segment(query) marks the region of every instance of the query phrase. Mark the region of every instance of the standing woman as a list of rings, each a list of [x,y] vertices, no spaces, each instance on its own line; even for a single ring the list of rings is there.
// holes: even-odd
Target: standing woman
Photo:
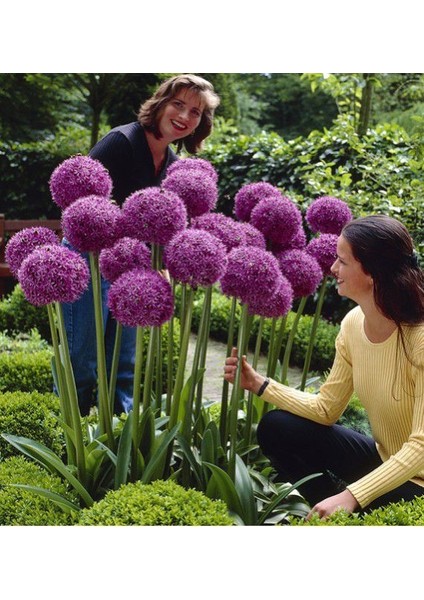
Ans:
[[[132,192],[148,187],[160,185],[170,164],[179,158],[169,145],[176,142],[178,151],[183,147],[190,153],[196,153],[202,146],[203,140],[211,133],[214,113],[219,103],[219,98],[209,82],[195,75],[186,74],[173,77],[162,83],[153,96],[140,106],[137,121],[114,128],[94,146],[90,153],[91,157],[100,161],[109,171],[113,184],[112,197],[120,206]],[[64,316],[81,413],[87,415],[92,405],[96,403],[95,390],[97,379],[96,340],[91,285],[79,301],[64,305]],[[136,328],[123,327],[119,365],[116,386],[115,413],[128,412],[132,407]],[[107,303],[108,283],[102,279],[102,296],[106,357],[107,365],[110,370],[114,344],[116,325],[108,310]]]
[[[244,357],[242,365],[242,388],[262,394],[263,399],[281,409],[269,411],[258,425],[258,441],[264,453],[271,461],[283,480],[294,482],[309,474],[318,473],[322,475],[304,484],[301,491],[312,506],[311,512],[325,518],[341,507],[349,512],[374,508],[424,494],[424,275],[419,266],[412,240],[406,228],[398,220],[380,215],[360,218],[346,224],[337,243],[337,258],[331,269],[338,286],[338,293],[355,301],[358,305],[345,316],[337,339],[335,360],[329,376],[317,394],[302,392],[263,377],[251,368]],[[354,390],[367,411],[372,431],[372,438],[335,424],[345,410]],[[226,359],[224,379],[233,383],[238,358],[233,350],[233,356]]]

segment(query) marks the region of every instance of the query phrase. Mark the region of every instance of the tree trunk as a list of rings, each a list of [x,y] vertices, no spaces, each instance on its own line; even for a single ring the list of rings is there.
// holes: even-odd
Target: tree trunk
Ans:
[[[358,127],[357,132],[360,138],[366,134],[369,124],[371,113],[372,98],[373,94],[374,84],[374,79],[373,74],[367,73],[364,76],[365,82],[365,86],[362,93],[361,106]]]

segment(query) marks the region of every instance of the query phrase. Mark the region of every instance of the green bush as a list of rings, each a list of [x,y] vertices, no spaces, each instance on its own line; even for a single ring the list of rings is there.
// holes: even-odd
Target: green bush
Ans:
[[[193,526],[232,525],[233,521],[228,515],[226,506],[222,501],[212,500],[208,498],[201,492],[191,489],[187,490],[171,480],[164,481],[158,480],[150,484],[144,484],[140,482],[132,483],[122,486],[119,490],[108,492],[104,498],[89,508],[81,511],[79,518],[79,525],[120,526],[127,525],[150,526]]]
[[[58,454],[61,454],[63,446],[63,434],[57,419],[59,412],[59,399],[53,394],[41,394],[37,392],[30,393],[26,392],[0,393],[0,434],[5,433],[32,439],[45,445]],[[0,435],[0,455],[3,459],[8,456],[18,454],[17,450]]]
[[[418,497],[411,501],[401,501],[397,503],[388,504],[387,506],[368,511],[366,510],[362,513],[356,513],[350,514],[343,510],[338,511],[332,515],[325,519],[319,519],[318,515],[313,515],[309,521],[294,519],[291,521],[291,525],[310,526],[420,526],[424,525],[424,497]]]
[[[50,500],[35,493],[15,487],[9,484],[20,484],[43,488],[67,497],[71,501],[75,503],[76,499],[68,490],[59,477],[53,476],[36,464],[27,460],[21,456],[15,456],[0,462],[0,526],[54,526],[73,525],[76,521],[76,515],[67,514],[63,510]]]
[[[8,335],[0,331],[0,353],[6,352],[9,353],[20,352],[33,353],[49,349],[48,341],[44,340],[36,329],[32,329],[29,333],[20,333],[13,336]]]
[[[53,391],[53,380],[51,366],[52,351],[48,349],[33,353],[22,352],[6,353],[0,354],[0,392],[13,392],[17,391],[28,392],[37,391],[41,393],[47,393]]]
[[[3,298],[0,302],[0,330],[6,331],[10,334],[23,333],[30,333],[32,329],[37,329],[41,336],[48,341],[51,341],[50,329],[47,311],[45,307],[38,307],[31,304],[27,301],[23,293],[21,286],[17,284],[9,295]]]

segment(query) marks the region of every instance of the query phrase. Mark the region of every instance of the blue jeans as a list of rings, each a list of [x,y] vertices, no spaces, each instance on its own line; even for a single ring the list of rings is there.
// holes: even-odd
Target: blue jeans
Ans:
[[[69,348],[76,384],[81,415],[89,414],[90,409],[96,402],[97,374],[97,355],[94,310],[92,286],[90,280],[90,285],[79,300],[71,304],[63,304],[63,313]],[[133,402],[133,381],[135,360],[136,328],[123,326],[114,405],[115,415],[131,410]],[[102,300],[104,335],[107,371],[109,376],[112,362],[116,328],[116,323],[107,306],[107,297],[110,284],[102,278]],[[64,244],[71,247],[65,240]]]

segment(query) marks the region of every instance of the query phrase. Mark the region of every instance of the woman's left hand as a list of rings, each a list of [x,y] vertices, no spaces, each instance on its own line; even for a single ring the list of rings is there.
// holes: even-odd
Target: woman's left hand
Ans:
[[[354,512],[357,509],[361,507],[350,491],[346,489],[342,492],[336,495],[327,498],[317,503],[307,515],[306,519],[309,520],[312,515],[313,514],[317,513],[320,518],[325,518],[329,516],[337,510],[343,509],[350,513]]]

